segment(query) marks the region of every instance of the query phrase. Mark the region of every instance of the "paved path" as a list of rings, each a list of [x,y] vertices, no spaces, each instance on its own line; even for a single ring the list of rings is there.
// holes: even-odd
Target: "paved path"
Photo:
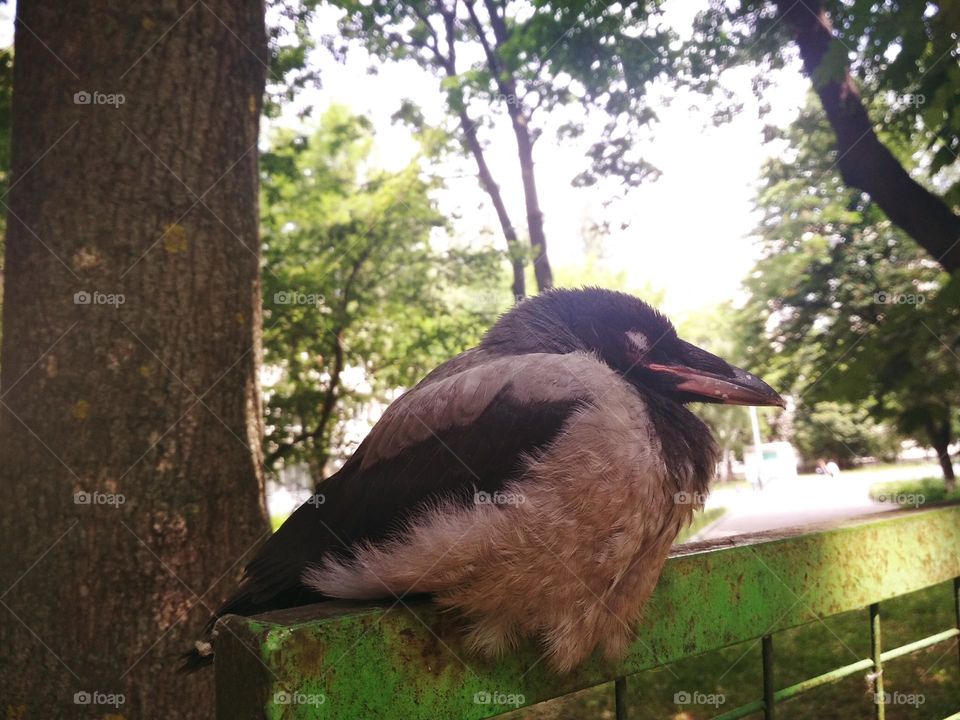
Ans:
[[[816,475],[803,475],[794,480],[771,483],[761,491],[745,487],[729,489],[717,488],[707,501],[707,507],[727,507],[727,513],[718,521],[696,536],[697,541],[801,525],[896,509],[896,504],[875,502],[868,497],[869,486],[879,482],[941,476],[939,465],[931,464],[898,467],[875,471],[859,471],[840,475],[837,479]]]

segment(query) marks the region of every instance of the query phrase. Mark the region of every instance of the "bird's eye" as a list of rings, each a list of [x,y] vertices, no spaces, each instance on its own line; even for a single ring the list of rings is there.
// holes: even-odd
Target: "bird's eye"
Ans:
[[[646,335],[639,331],[631,330],[626,333],[628,341],[639,357],[645,354],[650,350],[650,342]]]

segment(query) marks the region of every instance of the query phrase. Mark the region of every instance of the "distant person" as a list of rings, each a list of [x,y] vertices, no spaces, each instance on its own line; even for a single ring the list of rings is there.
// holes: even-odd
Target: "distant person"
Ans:
[[[826,463],[825,468],[825,472],[833,479],[839,478],[840,473],[840,469],[838,465],[835,461],[831,460]]]

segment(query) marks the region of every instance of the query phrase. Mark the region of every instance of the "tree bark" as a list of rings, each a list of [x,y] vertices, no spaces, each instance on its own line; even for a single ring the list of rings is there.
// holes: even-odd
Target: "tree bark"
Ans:
[[[956,488],[956,477],[949,451],[949,446],[951,439],[951,430],[950,413],[946,412],[946,420],[940,422],[930,419],[927,425],[927,431],[931,444],[936,452],[944,477],[944,482],[948,492],[953,492]]]
[[[867,193],[896,225],[900,227],[950,273],[960,268],[960,219],[941,198],[927,190],[914,180],[876,135],[856,85],[845,65],[840,78],[818,77],[821,65],[832,44],[840,41],[834,38],[832,27],[820,0],[775,0],[778,11],[792,30],[802,58],[806,74],[810,77],[837,138],[838,166],[845,183]]]
[[[250,552],[268,532],[261,471],[260,308],[256,146],[267,55],[263,5],[253,0],[101,3],[90,0],[65,4],[20,0],[15,38],[12,177],[9,197],[0,399],[0,648],[0,699],[14,717],[211,718],[212,674],[174,675],[176,656],[192,644],[198,627],[232,587]]]
[[[946,448],[938,448],[937,451],[939,460],[944,476],[945,485],[948,492],[953,492],[956,488],[956,476],[953,467],[952,460]]]

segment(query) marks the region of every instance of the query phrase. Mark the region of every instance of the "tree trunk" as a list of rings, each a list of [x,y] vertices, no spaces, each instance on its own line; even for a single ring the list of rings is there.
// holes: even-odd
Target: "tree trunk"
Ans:
[[[814,81],[814,86],[837,138],[838,166],[845,183],[867,193],[896,225],[906,232],[949,272],[960,269],[960,219],[941,198],[927,190],[914,180],[876,135],[856,85],[846,66],[837,78],[822,76],[821,64],[835,40],[830,22],[820,0],[776,0],[777,8],[792,30],[802,58],[806,74]]]
[[[192,644],[197,629],[232,587],[251,550],[267,533],[261,466],[260,323],[256,146],[266,55],[263,5],[255,0],[99,3],[88,0],[65,4],[20,0],[15,39],[12,176],[9,206],[0,398],[0,588],[0,699],[14,717],[210,718],[213,674],[175,675],[176,656]]]
[[[937,448],[938,457],[944,476],[945,485],[948,492],[953,492],[956,488],[956,478],[951,458],[946,448]]]
[[[543,214],[539,202],[534,167],[532,141],[525,117],[512,109],[510,112],[517,143],[527,216],[528,231],[534,254],[533,261],[534,272],[539,291],[543,292],[553,287],[552,270],[548,258]]]
[[[533,264],[538,290],[542,292],[553,287],[552,270],[548,258],[543,214],[539,202],[533,155],[533,141],[530,131],[527,115],[522,107],[515,78],[503,67],[498,51],[509,40],[509,30],[495,3],[490,0],[484,1],[496,44],[492,46],[471,0],[465,4],[475,31],[484,51],[489,69],[503,97],[516,139],[527,218],[529,238],[534,253]]]
[[[927,424],[927,431],[931,444],[937,453],[939,463],[943,472],[945,485],[948,492],[953,492],[956,488],[956,478],[951,458],[949,452],[949,446],[951,438],[951,420],[949,410],[945,415],[945,419],[939,422],[931,418]]]
[[[956,478],[949,450],[949,437],[947,433],[936,433],[932,443],[937,455],[944,477],[944,481],[947,491],[951,492],[956,489]]]
[[[478,137],[476,124],[470,116],[461,96],[450,106],[457,114],[464,137],[464,143],[474,159],[478,169],[478,177],[482,187],[493,203],[510,257],[513,275],[512,290],[515,302],[520,302],[525,296],[525,264],[523,255],[519,250],[518,239],[498,185],[494,179]],[[414,47],[429,49],[433,54],[436,67],[444,72],[448,78],[457,79],[457,13],[456,2],[451,9],[441,0],[435,4],[435,9],[442,16],[445,35],[446,52],[442,49],[440,37],[433,27],[427,14],[412,3],[411,8],[429,34],[432,44],[425,37],[412,42]]]
[[[508,213],[499,187],[495,181],[487,163],[477,134],[476,125],[464,109],[458,114],[466,144],[477,164],[480,183],[490,198],[496,212],[507,246],[511,261],[513,273],[512,289],[515,303],[525,298],[525,265],[522,253],[520,252],[517,235]]]

